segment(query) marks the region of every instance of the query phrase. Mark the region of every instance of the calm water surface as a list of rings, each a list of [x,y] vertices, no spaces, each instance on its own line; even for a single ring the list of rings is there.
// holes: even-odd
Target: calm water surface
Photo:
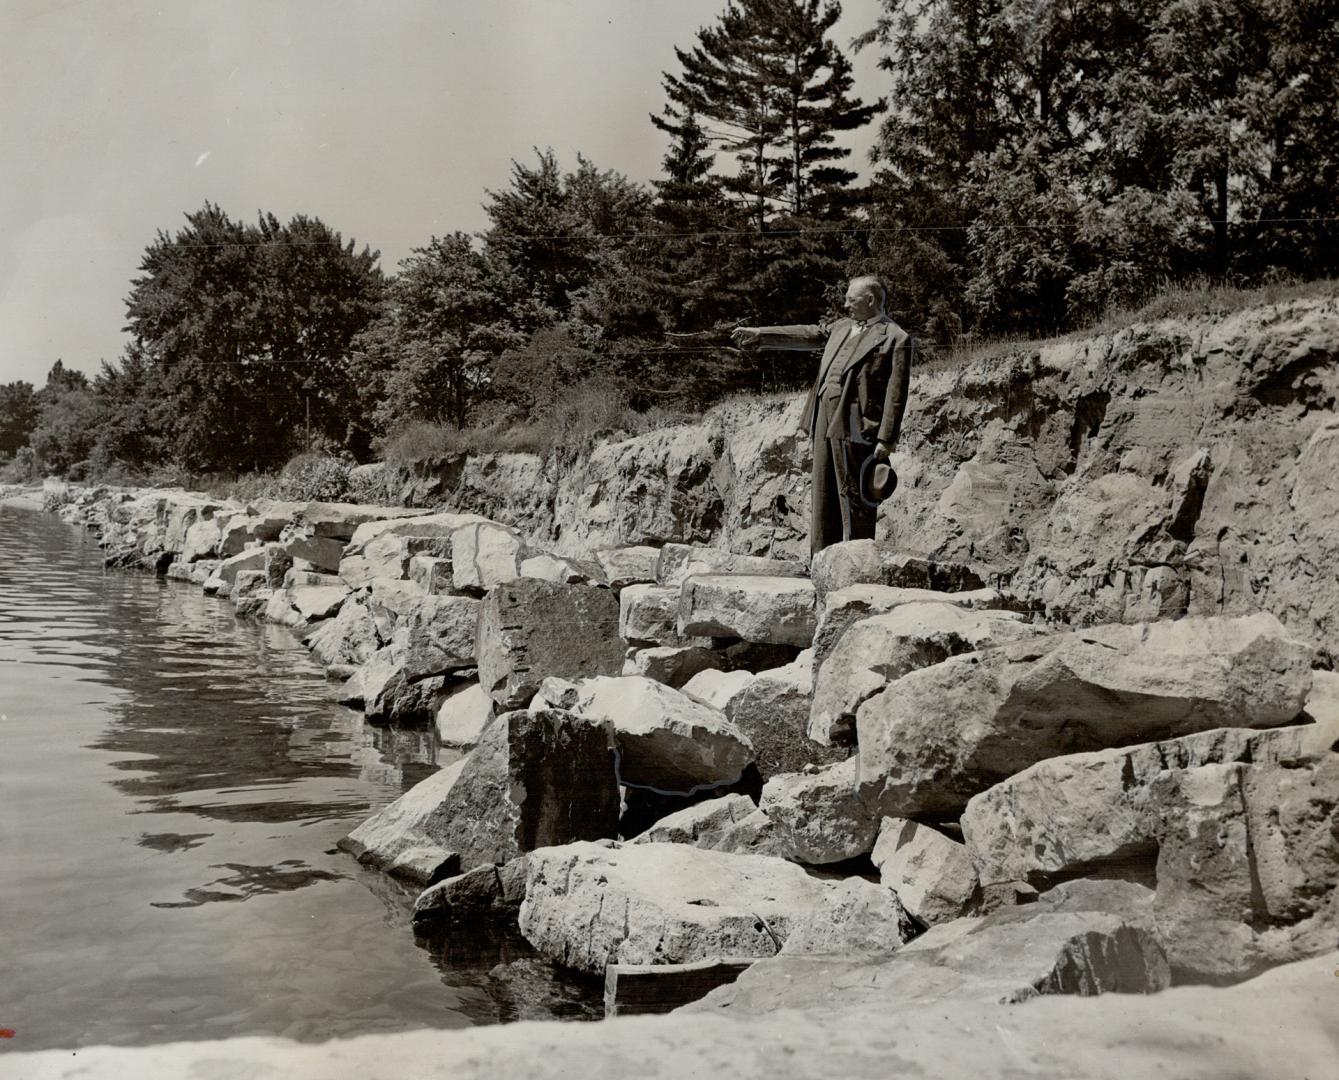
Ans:
[[[108,1043],[132,1044],[262,1033],[309,1039],[426,1027],[452,1027],[532,1016],[591,1016],[595,1004],[590,987],[558,980],[517,941],[470,937],[416,942],[410,927],[410,897],[334,848],[338,838],[434,769],[436,747],[429,733],[376,730],[333,701],[320,669],[287,629],[235,620],[231,607],[190,586],[123,571],[104,571],[93,536],[35,511],[0,506],[0,1027],[15,1032],[0,1051]]]

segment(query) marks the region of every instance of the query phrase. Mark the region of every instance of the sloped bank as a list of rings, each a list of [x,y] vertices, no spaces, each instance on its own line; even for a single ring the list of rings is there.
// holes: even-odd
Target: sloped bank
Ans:
[[[916,373],[897,463],[902,487],[880,513],[880,534],[900,548],[979,565],[998,583],[1065,622],[1086,623],[1267,610],[1328,654],[1339,629],[1339,533],[1331,526],[1339,509],[1339,363],[1339,300],[1325,297],[1259,307],[1223,318],[1176,319],[1012,351],[956,369]],[[418,476],[390,476],[389,482],[409,498],[485,514],[567,554],[622,544],[713,543],[747,555],[801,556],[806,552],[808,447],[796,434],[799,398],[730,403],[712,410],[698,422],[604,445],[565,468],[522,454],[463,456],[419,466]]]

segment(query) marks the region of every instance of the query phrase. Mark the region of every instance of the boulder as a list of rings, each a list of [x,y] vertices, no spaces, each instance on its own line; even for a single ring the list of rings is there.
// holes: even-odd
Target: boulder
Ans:
[[[800,771],[808,764],[829,764],[848,756],[845,750],[814,743],[807,734],[813,687],[813,652],[806,649],[790,664],[762,671],[724,703],[725,714],[753,745],[758,768],[764,777]]]
[[[1042,996],[1156,993],[1170,985],[1169,967],[1152,926],[1149,891],[1119,883],[1084,883],[1084,888],[1058,893],[1028,907],[1002,910],[984,918],[960,918],[934,927],[892,955],[823,957],[781,956],[754,964],[734,984],[718,989],[683,1011],[697,1014],[726,1008],[732,1016],[743,1018],[788,1009],[895,1014],[889,1011],[930,1004],[959,1011],[994,1003],[1013,1004]]]
[[[358,599],[347,598],[333,617],[317,624],[302,641],[325,666],[340,665],[362,666],[383,644],[378,636],[375,623],[367,606]]]
[[[870,858],[879,869],[881,882],[895,890],[908,913],[922,924],[931,925],[950,921],[968,913],[977,897],[978,878],[966,847],[928,826],[897,818],[884,818]]]
[[[446,676],[434,675],[413,680],[407,676],[400,651],[392,645],[376,650],[351,676],[349,691],[356,690],[367,718],[375,721],[412,723],[430,720],[435,713],[438,701],[447,684]]]
[[[476,922],[480,920],[514,922],[525,894],[526,856],[519,856],[501,865],[483,864],[463,874],[439,882],[424,890],[415,900],[412,917],[416,927],[432,924]]]
[[[647,545],[600,549],[594,553],[605,584],[617,591],[634,584],[656,582],[660,548]]]
[[[619,595],[620,612],[619,623],[619,635],[630,644],[680,645],[682,641],[677,629],[680,588],[643,584],[630,584],[622,589]]]
[[[1132,626],[1105,626],[956,657],[908,674],[861,705],[857,718],[861,784],[870,788],[883,814],[906,817],[957,817],[971,797],[1044,758],[1194,733],[1218,726],[1272,727],[1286,723],[1300,713],[1311,681],[1309,647],[1290,638],[1274,616],[1262,613],[1240,618],[1206,617]]]
[[[466,756],[459,778],[446,795],[429,831],[435,842],[461,854],[461,867],[469,869],[484,863],[503,863],[533,849],[615,836],[618,828],[619,794],[609,731],[602,725],[560,710],[519,711],[498,716],[485,728],[475,748]]]
[[[1158,838],[1155,910],[1157,926],[1174,972],[1184,980],[1230,981],[1250,977],[1270,966],[1330,952],[1339,938],[1339,753],[1329,750],[1308,766],[1235,762],[1166,772],[1153,783],[1149,798],[1163,809]]]
[[[567,683],[544,681],[535,697],[534,705],[543,709],[567,700],[567,707],[577,715],[611,726],[618,750],[618,774],[621,783],[672,793],[689,793],[736,783],[753,759],[753,749],[721,713],[671,688],[641,676],[585,678],[577,683],[574,702]]]
[[[682,584],[677,628],[680,636],[735,637],[751,642],[789,645],[804,648],[811,644],[816,624],[813,584],[807,578],[718,574],[691,577]]]
[[[408,581],[383,577],[373,577],[369,583],[370,587],[367,594],[367,603],[381,637],[386,640],[390,640],[400,620],[416,612],[426,594],[417,584]]]
[[[346,543],[354,539],[360,526],[370,522],[380,522],[384,520],[423,517],[426,513],[421,509],[312,501],[299,505],[294,516],[294,526],[310,536],[336,539]]]
[[[536,579],[521,579],[493,588],[482,604],[476,648],[480,682],[501,710],[524,707],[547,676],[572,679],[600,675],[617,675],[623,670],[624,646],[617,633],[618,602],[610,590],[588,585],[561,585]]]
[[[476,666],[475,652],[480,600],[465,596],[434,596],[422,595],[396,619],[392,642],[408,679],[414,680],[424,676],[449,673]]]
[[[896,544],[881,540],[854,540],[831,545],[814,555],[810,571],[820,603],[832,592],[859,584],[921,589],[943,592],[963,592],[982,589],[986,584],[975,569],[963,563],[939,560],[900,548]]]
[[[504,526],[491,522],[481,522],[460,527],[452,535],[452,564],[453,584],[456,591],[482,594],[502,584],[513,581],[521,576],[520,564],[528,555],[524,541],[518,533]]]
[[[429,595],[449,593],[453,587],[452,566],[450,558],[421,555],[413,555],[409,560],[407,570],[407,578]]]
[[[951,604],[916,602],[899,605],[888,613],[866,617],[848,628],[817,672],[808,722],[808,737],[822,745],[848,745],[854,741],[857,711],[866,700],[909,672],[936,664],[952,656],[1010,642],[1037,637],[1040,631],[1009,612],[968,610]]]
[[[868,912],[875,903],[852,904],[848,888],[813,877],[794,864],[761,856],[733,855],[676,844],[610,844],[580,843],[533,852],[527,862],[526,897],[520,911],[520,931],[539,952],[555,963],[594,975],[602,974],[608,963],[684,963],[714,957],[768,957],[778,952],[795,926],[801,928],[813,944],[841,949],[842,919],[854,916],[861,947],[868,946]],[[896,910],[894,897],[884,905],[880,940],[885,949],[896,949],[910,932],[910,925],[888,915]]]
[[[634,650],[625,662],[623,674],[642,676],[678,689],[702,671],[713,669],[724,660],[719,650],[695,646],[659,646]]]
[[[341,586],[299,586],[288,590],[289,601],[307,623],[330,618],[338,612],[349,595],[348,589]]]
[[[1242,762],[1282,768],[1315,769],[1339,735],[1339,716],[1331,720],[1259,731],[1241,728],[1221,728],[1175,739],[1052,758],[1038,763],[971,798],[960,821],[966,842],[984,884],[1021,879],[1040,886],[1082,873],[1116,873],[1127,867],[1135,876],[1143,876],[1156,858],[1158,830],[1167,808],[1150,799],[1153,786],[1166,770],[1183,770]]]
[[[632,843],[680,843],[711,848],[724,832],[753,813],[756,807],[752,799],[743,794],[731,794],[699,803],[664,817],[634,839]]]
[[[745,690],[757,676],[747,670],[729,670],[705,669],[689,679],[681,688],[686,696],[723,712],[727,704]]]
[[[360,863],[382,870],[412,851],[420,862],[426,852],[434,852],[438,857],[438,868],[459,862],[459,856],[438,844],[436,837],[441,834],[440,811],[447,796],[459,778],[465,766],[463,759],[440,770],[412,787],[400,797],[380,810],[339,841],[338,847],[352,854]]]
[[[180,561],[188,563],[200,560],[217,558],[220,554],[221,538],[219,522],[213,519],[213,511],[202,507],[197,517],[186,529],[181,543]]]
[[[267,583],[267,576],[263,570],[244,570],[237,573],[230,596],[236,615],[240,618],[262,617],[272,595]]]
[[[1001,608],[1005,602],[1001,592],[988,588],[955,593],[872,584],[857,584],[827,593],[822,600],[813,644],[816,668],[821,666],[840,638],[850,626],[866,617],[885,614],[907,603],[946,603],[975,610]]]
[[[360,554],[373,539],[385,535],[425,537],[449,537],[459,528],[466,525],[485,522],[489,519],[474,513],[441,512],[431,513],[421,510],[399,510],[397,514],[382,514],[359,523],[350,536],[348,546],[349,554]]]
[[[220,562],[213,575],[231,586],[234,582],[238,573],[242,571],[263,570],[266,563],[266,554],[263,548],[254,548],[225,559]]]
[[[858,759],[851,758],[810,772],[776,775],[764,785],[758,810],[771,822],[788,858],[816,865],[840,862],[871,852],[879,833],[880,817],[876,808],[857,784]]]
[[[561,584],[573,584],[586,583],[591,580],[590,568],[584,566],[576,560],[561,557],[546,553],[524,557],[519,563],[519,577],[535,578]]]
[[[654,581],[661,586],[681,587],[688,578],[701,575],[732,575],[797,577],[805,575],[805,566],[799,559],[774,559],[758,556],[744,555],[706,546],[669,543],[660,548]]]
[[[452,691],[442,700],[436,715],[436,728],[440,744],[451,749],[468,750],[476,745],[484,729],[493,719],[493,702],[476,680],[471,680]]]
[[[287,536],[281,543],[285,551],[297,567],[322,573],[335,573],[339,571],[344,554],[345,542],[340,539],[323,536],[298,533]]]

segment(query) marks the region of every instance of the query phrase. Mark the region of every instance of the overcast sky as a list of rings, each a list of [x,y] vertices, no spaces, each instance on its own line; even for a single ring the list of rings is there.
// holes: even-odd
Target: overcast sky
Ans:
[[[174,231],[207,200],[250,222],[261,208],[286,219],[303,211],[378,251],[386,271],[432,235],[482,229],[484,189],[506,187],[511,159],[533,160],[532,146],[552,146],[565,168],[574,167],[577,152],[642,182],[658,177],[667,139],[646,118],[664,105],[660,72],[677,69],[672,47],[692,45],[697,28],[715,22],[723,0],[0,0],[0,383],[22,378],[40,385],[55,359],[91,373],[121,352],[124,300],[144,249],[159,228]],[[878,0],[846,0],[835,39],[842,45],[874,23]],[[857,90],[867,100],[886,94],[886,80],[868,49],[856,58]],[[852,137],[853,167],[863,169],[874,125]]]

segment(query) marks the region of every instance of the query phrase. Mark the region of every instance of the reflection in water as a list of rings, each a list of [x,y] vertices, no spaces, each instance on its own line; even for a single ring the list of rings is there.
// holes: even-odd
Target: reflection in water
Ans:
[[[207,888],[191,888],[184,891],[188,900],[181,902],[151,902],[150,906],[158,908],[175,908],[192,907],[211,902],[244,901],[260,894],[288,892],[322,881],[329,881],[347,877],[343,874],[307,868],[300,860],[287,859],[274,866],[251,866],[236,864],[224,864],[216,868],[233,870],[234,874],[216,879],[208,884],[226,885],[239,891],[223,892]],[[291,870],[280,870],[284,866],[299,867]]]
[[[477,936],[448,948],[414,943],[409,916],[410,896],[334,848],[340,836],[441,764],[432,732],[369,728],[358,714],[333,703],[330,685],[288,630],[237,621],[230,606],[191,587],[125,571],[105,573],[90,537],[46,515],[0,507],[0,799],[0,907],[7,921],[0,945],[0,1026],[16,1031],[12,1049],[273,1034],[308,1040],[430,1026],[454,1027],[527,1015],[589,1015],[599,990],[564,982],[542,965],[516,968],[533,957],[519,939]]]

